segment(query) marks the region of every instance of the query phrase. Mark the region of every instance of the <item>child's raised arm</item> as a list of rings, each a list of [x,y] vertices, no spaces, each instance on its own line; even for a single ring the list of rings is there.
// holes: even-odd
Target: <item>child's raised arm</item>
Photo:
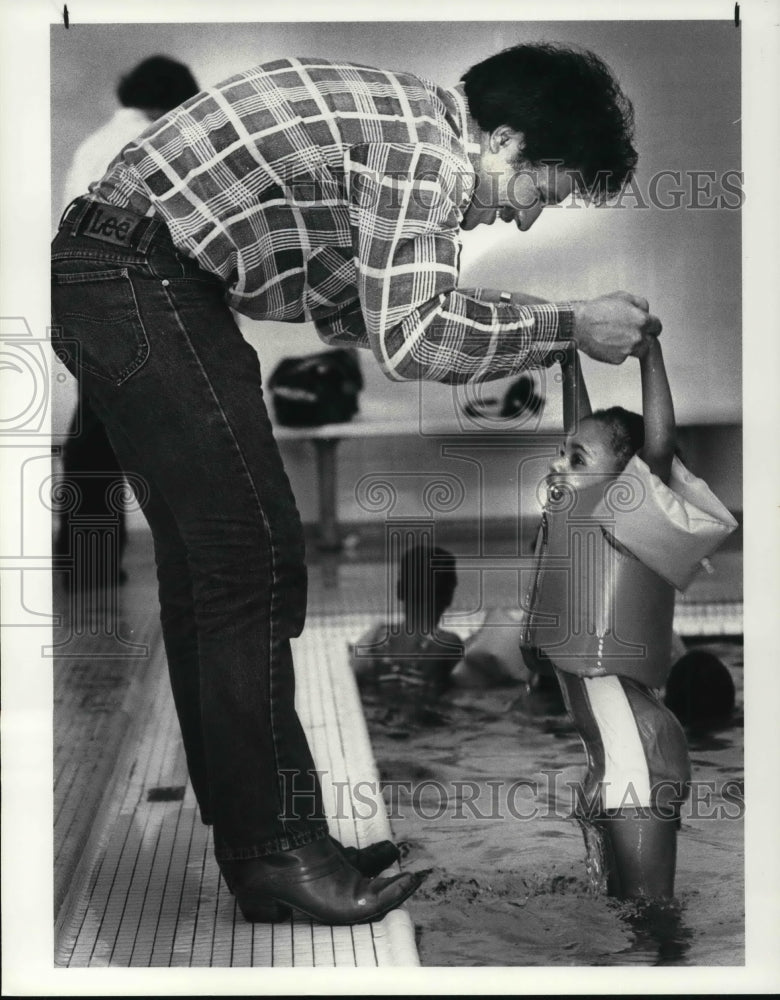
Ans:
[[[639,454],[653,473],[664,482],[668,482],[676,446],[676,432],[673,402],[664,364],[660,342],[656,337],[646,336],[646,349],[640,356],[645,437],[644,445]]]
[[[563,396],[564,426],[567,434],[573,433],[579,425],[581,420],[591,415],[592,411],[590,402],[582,371],[577,349],[573,347],[561,363],[563,382]]]

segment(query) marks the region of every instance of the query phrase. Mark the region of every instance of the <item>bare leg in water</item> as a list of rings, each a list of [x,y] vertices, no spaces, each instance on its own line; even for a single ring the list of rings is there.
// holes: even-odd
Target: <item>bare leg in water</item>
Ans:
[[[593,821],[581,821],[588,857],[588,869],[594,879],[605,885],[607,894],[619,899],[669,899],[673,897],[676,860],[677,820],[650,814],[647,810],[630,808],[621,810]]]

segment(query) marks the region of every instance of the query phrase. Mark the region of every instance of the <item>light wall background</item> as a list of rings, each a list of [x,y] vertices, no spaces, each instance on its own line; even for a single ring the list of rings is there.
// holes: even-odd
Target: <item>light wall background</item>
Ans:
[[[67,32],[55,26],[51,36],[52,122],[52,230],[60,217],[64,176],[78,142],[113,114],[117,77],[150,54],[167,54],[188,63],[203,87],[254,64],[283,55],[319,55],[412,71],[446,86],[455,84],[468,65],[519,41],[558,41],[594,49],[613,69],[636,107],[637,188],[646,201],[650,179],[661,170],[728,172],[740,170],[740,38],[732,22],[468,22],[73,25]],[[545,211],[533,229],[524,235],[501,223],[464,235],[461,285],[524,290],[554,300],[591,297],[623,288],[646,297],[664,324],[663,345],[688,464],[708,481],[731,509],[741,509],[741,251],[739,211],[690,208],[690,197],[680,209],[635,208],[629,197],[624,208],[563,207]],[[401,438],[344,442],[341,446],[339,504],[344,520],[364,520],[371,516],[355,501],[355,483],[370,470],[380,470],[403,485],[402,472],[462,474],[465,465],[441,454],[436,441]],[[467,480],[465,502],[450,513],[454,517],[508,517],[534,503],[525,485],[518,485],[518,462],[503,453],[477,456],[491,495],[486,509]],[[259,354],[266,377],[282,356],[316,352],[321,345],[312,327],[246,322],[241,326]],[[637,365],[632,359],[618,369],[585,361],[585,372],[594,404],[641,408]],[[368,353],[362,356],[367,399],[391,412],[415,413],[419,387],[388,382]],[[312,454],[307,443],[284,444],[285,461],[305,522],[316,520]],[[68,383],[55,400],[55,432],[66,428],[74,392]],[[425,386],[425,398],[434,408],[451,406],[452,390],[442,386]],[[716,182],[712,195],[725,193]]]

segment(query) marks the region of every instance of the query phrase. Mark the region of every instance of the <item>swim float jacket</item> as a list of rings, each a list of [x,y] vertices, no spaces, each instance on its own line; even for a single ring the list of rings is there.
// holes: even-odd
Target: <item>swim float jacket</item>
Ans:
[[[683,591],[693,578],[702,559],[711,554],[738,524],[707,486],[675,457],[668,485],[661,481],[638,455],[633,457],[619,476],[576,491],[566,487],[549,491],[537,540],[534,571],[526,602],[528,616],[522,645],[540,649],[557,669],[582,676],[615,675],[632,678],[652,688],[662,686],[669,668],[675,587]]]

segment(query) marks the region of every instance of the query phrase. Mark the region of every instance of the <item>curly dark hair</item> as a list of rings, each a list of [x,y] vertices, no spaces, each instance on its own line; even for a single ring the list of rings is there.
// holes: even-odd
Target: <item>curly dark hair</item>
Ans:
[[[471,67],[462,78],[470,112],[483,131],[490,132],[503,124],[523,133],[525,140],[523,159],[534,165],[559,163],[573,174],[574,187],[598,203],[617,193],[632,175],[637,163],[637,154],[632,144],[634,120],[633,105],[623,92],[609,67],[595,53],[554,44],[520,44],[504,50]]]
[[[592,413],[591,418],[597,421],[607,428],[610,435],[610,444],[619,464],[618,472],[623,470],[628,462],[644,445],[645,432],[643,417],[635,412],[627,410],[619,406],[614,406],[607,409],[601,409]]]
[[[148,110],[159,110],[166,112],[176,107],[199,92],[199,87],[189,68],[184,64],[165,56],[153,56],[144,60],[121,78],[115,92],[122,106]]]
[[[414,604],[419,609],[427,607],[433,610],[437,621],[452,601],[457,584],[456,560],[453,554],[444,548],[432,546],[426,538],[419,544],[408,548],[401,557],[397,586],[397,593],[400,600]]]

